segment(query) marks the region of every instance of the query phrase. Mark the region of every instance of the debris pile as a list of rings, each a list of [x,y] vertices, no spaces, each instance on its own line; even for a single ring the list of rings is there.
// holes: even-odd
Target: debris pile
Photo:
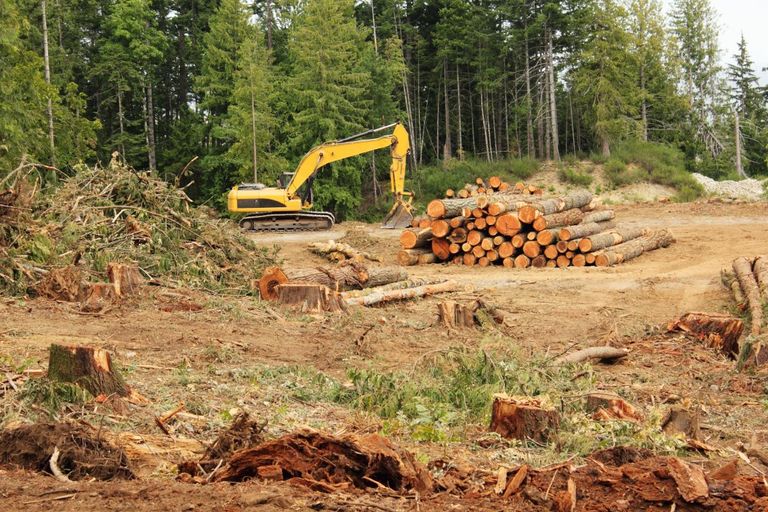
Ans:
[[[433,488],[433,481],[428,471],[408,452],[401,450],[379,435],[336,437],[313,431],[302,431],[235,452],[217,469],[210,475],[209,481],[243,482],[255,478],[280,481],[289,480],[294,483],[322,492],[344,491],[354,488],[387,488],[398,493],[415,490],[421,493],[429,493]],[[182,480],[200,481],[196,468],[197,464],[184,463],[179,466]]]
[[[88,281],[105,281],[109,262],[132,264],[139,268],[144,278],[202,289],[225,289],[232,293],[248,293],[250,279],[255,279],[274,259],[274,255],[258,248],[227,220],[219,219],[206,208],[194,206],[183,191],[148,173],[139,172],[114,160],[107,167],[80,167],[59,184],[40,186],[36,171],[11,173],[0,184],[0,291],[11,294],[40,293],[47,294],[60,288],[66,300],[82,300],[80,285]],[[66,276],[57,275],[56,270],[64,268]]]
[[[509,268],[589,266],[611,266],[636,258],[645,252],[671,245],[676,239],[667,229],[656,231],[614,224],[615,212],[607,209],[597,210],[597,202],[589,191],[580,190],[563,197],[539,198],[522,197],[520,191],[513,189],[507,192],[488,193],[464,198],[434,200],[427,205],[428,225],[418,221],[420,227],[404,230],[400,238],[401,250],[396,258],[402,266],[440,262],[450,262],[458,265],[475,266],[502,265]]]
[[[0,432],[0,465],[22,468],[52,474],[62,481],[90,479],[104,480],[133,478],[133,474],[128,464],[128,459],[122,450],[114,446],[102,438],[99,431],[81,424],[67,423],[38,423]]]

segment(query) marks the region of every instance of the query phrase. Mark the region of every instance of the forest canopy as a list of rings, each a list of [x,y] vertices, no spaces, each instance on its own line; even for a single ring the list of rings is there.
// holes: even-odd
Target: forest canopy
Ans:
[[[16,167],[22,157],[67,171],[80,162],[108,161],[115,150],[134,167],[153,171],[166,180],[186,184],[193,199],[221,206],[222,193],[239,181],[273,182],[281,172],[290,171],[313,145],[400,120],[407,124],[412,137],[411,170],[428,166],[450,168],[449,161],[486,162],[588,158],[605,161],[628,147],[650,152],[679,151],[683,167],[717,178],[768,175],[768,88],[762,86],[743,37],[735,55],[724,56],[718,46],[717,14],[707,0],[674,0],[667,13],[659,0],[509,0],[505,1],[277,0],[0,0],[0,176]],[[384,197],[377,182],[387,179],[386,152],[334,165],[317,180],[316,203],[343,216],[356,213],[366,197]]]

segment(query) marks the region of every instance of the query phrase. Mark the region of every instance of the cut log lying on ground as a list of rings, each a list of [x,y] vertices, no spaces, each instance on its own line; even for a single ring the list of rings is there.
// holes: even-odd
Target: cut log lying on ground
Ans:
[[[525,440],[529,439],[538,442],[546,442],[549,438],[559,428],[559,413],[554,409],[543,405],[541,401],[529,398],[515,398],[502,394],[496,394],[493,398],[492,414],[490,430],[497,433],[506,438]]]
[[[623,243],[640,237],[648,233],[647,229],[630,227],[623,227],[621,226],[609,231],[584,237],[579,242],[579,249],[582,253],[586,253],[603,249]]]
[[[338,293],[331,290],[327,287],[319,284],[303,283],[289,283],[291,282],[276,286],[278,302],[285,305],[298,306],[302,312],[336,312],[345,310],[345,303],[341,299]]]
[[[311,283],[323,285],[335,291],[341,291],[375,287],[407,279],[407,272],[399,267],[391,267],[367,266],[362,263],[353,261],[343,263],[335,267],[321,267],[301,269],[291,269],[284,271],[279,267],[267,267],[258,283],[261,298],[265,300],[278,300],[276,286],[290,282],[296,282]]]
[[[359,260],[366,259],[377,262],[381,261],[380,257],[363,251],[359,251],[347,244],[331,240],[327,242],[317,242],[309,244],[308,247],[311,251],[321,255],[327,256],[333,260],[346,259],[346,258]],[[337,257],[337,255],[342,255],[342,258]]]
[[[598,347],[592,347],[580,350],[557,358],[555,362],[558,364],[569,364],[578,363],[590,359],[597,359],[603,361],[614,361],[626,357],[630,352],[626,349],[607,346],[600,346]]]
[[[637,257],[646,252],[668,246],[675,242],[675,238],[669,230],[663,229],[638,238],[612,247],[597,254],[595,262],[597,266],[610,266],[628,261]]]
[[[753,266],[754,272],[763,301],[768,303],[768,256],[759,256],[755,258]]]
[[[125,398],[134,403],[147,403],[147,400],[128,385],[118,369],[114,367],[109,352],[101,348],[80,346],[68,346],[52,344],[49,350],[48,378],[53,382],[68,383],[76,384],[91,393],[94,397],[103,396],[108,397],[112,395]]]
[[[446,301],[438,304],[438,322],[447,328],[461,328],[481,326],[488,320],[492,320],[495,324],[502,324],[504,321],[504,315],[495,307],[479,299],[473,301],[468,304],[463,304],[452,301]]]
[[[736,277],[749,307],[751,319],[751,328],[750,333],[754,336],[759,336],[761,332],[763,323],[763,309],[759,287],[756,277],[752,270],[752,261],[745,257],[739,257],[733,261],[732,266]]]
[[[459,284],[453,281],[447,281],[440,283],[427,285],[399,290],[374,290],[371,293],[361,297],[347,297],[342,294],[342,296],[347,305],[358,305],[369,306],[382,303],[399,300],[403,300],[441,293],[456,291],[460,289]]]
[[[419,264],[419,259],[421,256],[431,254],[431,249],[404,249],[397,252],[397,261],[399,265],[404,266],[411,266]]]
[[[714,313],[691,312],[684,315],[668,325],[668,331],[681,331],[691,334],[708,346],[717,350],[731,359],[736,359],[739,354],[739,340],[744,330],[743,320],[729,315]]]
[[[737,307],[743,311],[745,307],[746,302],[739,283],[733,272],[727,269],[721,269],[721,280],[724,286],[729,290],[730,290]]]
[[[424,229],[407,229],[402,232],[400,236],[400,244],[403,249],[410,249],[427,247],[432,237],[432,227]]]
[[[416,278],[412,279],[408,279],[387,284],[375,287],[376,288],[368,288],[360,290],[345,291],[343,294],[344,298],[362,297],[362,296],[377,292],[395,290],[400,290],[408,288],[413,288],[437,283],[437,281],[421,278]]]

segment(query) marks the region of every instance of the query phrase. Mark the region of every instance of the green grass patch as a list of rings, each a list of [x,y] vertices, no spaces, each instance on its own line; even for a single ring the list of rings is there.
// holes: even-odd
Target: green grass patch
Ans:
[[[625,141],[614,148],[613,157],[605,163],[606,175],[613,186],[620,186],[642,182],[650,182],[672,187],[679,191],[674,200],[682,202],[690,201],[702,196],[704,191],[700,184],[686,171],[684,155],[680,150],[665,144],[637,141]]]
[[[558,176],[561,181],[581,187],[588,187],[592,184],[593,180],[592,176],[573,167],[566,165],[561,165],[558,171]]]

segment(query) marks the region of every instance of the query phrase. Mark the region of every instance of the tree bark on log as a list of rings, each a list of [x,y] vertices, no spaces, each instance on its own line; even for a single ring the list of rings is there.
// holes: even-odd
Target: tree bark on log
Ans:
[[[417,230],[407,229],[402,232],[400,236],[400,244],[402,249],[412,249],[426,247],[428,246],[433,234],[432,228],[426,228]]]
[[[48,378],[54,382],[72,383],[86,390],[95,397],[102,395],[107,396],[114,395],[145,403],[146,399],[131,389],[117,369],[113,365],[109,352],[101,348],[78,346],[67,346],[52,344],[49,350]]]
[[[539,216],[552,214],[575,208],[580,208],[587,205],[592,201],[593,197],[592,193],[586,190],[580,190],[564,196],[531,203],[525,206],[518,208],[518,215],[522,223],[530,224]]]
[[[548,440],[552,433],[556,432],[559,426],[559,416],[556,410],[544,407],[540,401],[533,399],[515,399],[503,394],[495,394],[493,403],[490,430],[499,434],[503,437],[524,440],[530,439],[540,443]]]
[[[477,207],[477,201],[475,197],[470,197],[466,198],[446,199],[436,199],[427,204],[426,214],[433,219],[439,219],[460,216],[464,207],[475,208]]]
[[[278,267],[270,267],[265,270],[258,282],[258,286],[262,300],[277,300],[278,296],[275,288],[279,285],[291,282],[301,282],[319,284],[326,286],[332,290],[339,291],[374,287],[407,279],[407,271],[397,267],[382,267],[376,266],[368,267],[358,262],[343,263],[337,267],[327,268],[321,267],[301,269],[292,269],[285,271]]]
[[[751,328],[750,333],[754,336],[759,336],[761,332],[763,323],[763,311],[759,287],[757,280],[752,270],[752,263],[747,257],[739,257],[734,260],[732,264],[733,269],[749,307],[751,319]]]
[[[417,265],[419,261],[419,257],[422,255],[431,253],[431,249],[404,249],[397,252],[397,261],[400,266],[410,266]]]
[[[592,223],[588,223],[565,227],[560,229],[558,236],[559,240],[568,241],[575,239],[593,235],[614,228],[616,224],[608,220],[608,222]]]
[[[612,210],[602,210],[600,211],[596,211],[585,214],[582,223],[601,222],[612,220],[615,218],[615,212]]]
[[[627,349],[611,347],[612,346],[601,346],[599,347],[592,347],[580,350],[564,356],[557,358],[555,362],[558,364],[569,364],[578,363],[590,359],[609,360],[613,361],[627,356],[629,352]]]
[[[336,312],[345,310],[345,304],[340,298],[339,294],[322,285],[309,283],[286,283],[276,287],[279,303],[294,306],[298,306],[302,312]]]
[[[753,266],[754,272],[763,301],[768,302],[768,256],[759,256],[755,258]]]
[[[351,290],[342,292],[342,296],[344,299],[364,296],[372,293],[391,290],[398,290],[434,284],[436,281],[420,278],[413,278],[382,285],[374,288],[370,288],[359,290]]]
[[[569,226],[579,224],[583,221],[585,215],[579,208],[573,208],[565,211],[542,216],[535,219],[532,224],[533,228],[537,231],[541,231],[548,229],[564,226]]]
[[[589,236],[582,238],[579,244],[579,250],[584,253],[600,250],[609,247],[638,238],[648,233],[648,229],[629,227],[618,227],[610,231]]]
[[[460,289],[459,284],[453,281],[445,281],[445,282],[400,290],[389,290],[375,291],[362,297],[351,297],[345,300],[348,305],[359,305],[368,306],[398,300],[403,300],[430,295],[455,291]]]
[[[597,266],[610,266],[630,260],[646,252],[660,248],[667,247],[676,241],[670,230],[663,229],[644,236],[612,247],[607,250],[597,253],[595,261]]]
[[[729,315],[714,313],[690,312],[668,325],[668,331],[680,331],[689,333],[710,347],[717,350],[727,357],[735,360],[739,354],[739,340],[744,330],[743,320]]]

